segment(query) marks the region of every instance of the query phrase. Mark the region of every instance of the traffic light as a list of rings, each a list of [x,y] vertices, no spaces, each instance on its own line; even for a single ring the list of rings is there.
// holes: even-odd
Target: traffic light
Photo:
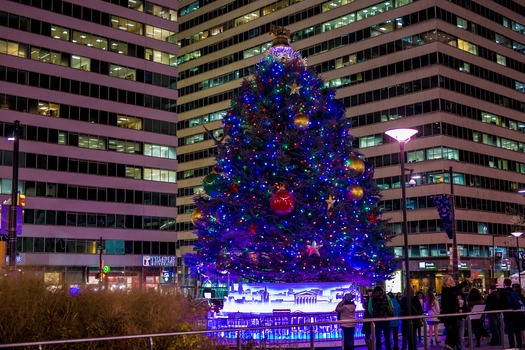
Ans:
[[[24,214],[25,200],[26,196],[22,194],[18,194],[18,201],[17,205],[22,207],[22,214]]]
[[[101,275],[102,279],[106,279],[107,278],[107,274],[106,273],[102,273]]]

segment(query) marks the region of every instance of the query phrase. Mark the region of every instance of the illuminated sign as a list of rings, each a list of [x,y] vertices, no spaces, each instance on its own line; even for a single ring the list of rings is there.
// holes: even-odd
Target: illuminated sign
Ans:
[[[468,269],[468,267],[467,263],[463,262],[462,262],[457,266],[461,269]]]
[[[333,312],[346,293],[354,294],[357,310],[362,310],[360,287],[349,282],[305,282],[303,283],[231,283],[228,292],[228,296],[224,298],[224,306],[221,312],[228,313],[273,313],[274,310],[288,310],[293,313],[296,312],[313,313],[324,312]],[[216,292],[213,288],[204,288],[202,297],[217,297]],[[397,292],[401,290],[395,290],[392,292]]]
[[[422,269],[435,269],[437,268],[434,262],[419,262],[419,268]]]
[[[174,278],[174,274],[173,269],[163,269],[160,282],[162,283],[160,284],[173,283],[174,283],[175,279]]]
[[[176,256],[168,256],[148,255],[144,255],[142,259],[142,265],[147,267],[148,266],[176,266]]]

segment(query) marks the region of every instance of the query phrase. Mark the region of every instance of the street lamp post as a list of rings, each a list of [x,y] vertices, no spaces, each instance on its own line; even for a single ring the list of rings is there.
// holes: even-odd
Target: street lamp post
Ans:
[[[521,270],[519,262],[520,255],[519,254],[519,238],[522,234],[523,236],[523,232],[514,232],[510,233],[515,237],[516,237],[516,249],[517,247],[516,257],[518,273],[518,280],[521,287]]]
[[[19,152],[19,121],[15,119],[13,134],[9,139],[13,141],[13,150],[12,173],[12,182],[11,201],[9,213],[9,223],[8,227],[9,247],[10,250],[9,255],[9,270],[14,271],[16,268],[16,253],[17,231],[17,215],[18,193],[18,170],[19,168],[18,164]]]
[[[400,148],[400,156],[401,176],[400,181],[401,185],[402,201],[403,226],[404,248],[405,279],[405,289],[407,312],[409,316],[411,313],[411,294],[410,277],[408,245],[408,229],[407,216],[406,195],[405,172],[405,162],[404,147],[411,137],[417,133],[418,131],[414,129],[391,129],[384,133],[398,141]],[[414,335],[412,331],[413,327],[412,326],[413,320],[407,320],[408,340],[408,349],[413,350],[414,340]]]

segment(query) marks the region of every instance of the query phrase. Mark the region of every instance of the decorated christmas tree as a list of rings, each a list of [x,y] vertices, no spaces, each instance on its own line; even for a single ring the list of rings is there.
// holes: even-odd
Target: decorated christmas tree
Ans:
[[[203,193],[195,197],[196,210],[191,214],[197,237],[194,253],[185,255],[185,261],[195,276],[211,280],[236,279],[253,282],[283,282],[332,281],[371,282],[388,279],[397,267],[392,248],[387,246],[390,234],[379,214],[380,192],[373,178],[373,168],[353,147],[349,120],[344,117],[345,108],[335,97],[335,92],[325,86],[324,82],[288,44],[289,31],[281,27],[272,27],[273,45],[259,62],[250,79],[245,79],[224,120],[225,138],[217,141],[218,147],[216,171],[203,179]]]

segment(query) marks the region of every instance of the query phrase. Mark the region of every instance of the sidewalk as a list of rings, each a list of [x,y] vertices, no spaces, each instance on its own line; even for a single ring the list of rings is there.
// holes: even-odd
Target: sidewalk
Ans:
[[[482,340],[479,348],[475,347],[472,349],[489,350],[502,350],[501,346],[491,346],[487,344],[491,339]],[[428,344],[427,350],[445,350],[444,342],[444,338],[441,343],[432,345]],[[367,349],[364,343],[360,340],[355,343],[355,349]],[[316,349],[331,350],[341,350],[341,347],[317,347],[316,345]],[[466,338],[463,343],[463,350],[471,350],[468,344]],[[418,350],[424,350],[425,348],[423,342],[418,342]],[[399,348],[401,344],[401,340],[399,346]],[[382,349],[385,349],[384,345]]]
[[[431,345],[429,340],[427,349],[424,347],[424,343],[422,341],[418,342],[418,350],[441,350],[445,349],[445,338],[443,335],[440,339],[441,343]],[[492,346],[488,345],[490,338],[484,339],[480,342],[480,347],[478,348],[474,346],[472,349],[474,350],[478,349],[483,350],[500,350],[503,348],[500,346]],[[341,346],[337,345],[336,347],[333,343],[331,344],[326,344],[326,347],[322,346],[316,346],[316,349],[331,350],[342,350]],[[355,349],[367,349],[363,339],[357,339],[355,343]],[[463,350],[470,350],[467,338],[463,338]],[[398,346],[401,347],[401,336],[399,339]],[[382,349],[385,349],[384,344]]]

